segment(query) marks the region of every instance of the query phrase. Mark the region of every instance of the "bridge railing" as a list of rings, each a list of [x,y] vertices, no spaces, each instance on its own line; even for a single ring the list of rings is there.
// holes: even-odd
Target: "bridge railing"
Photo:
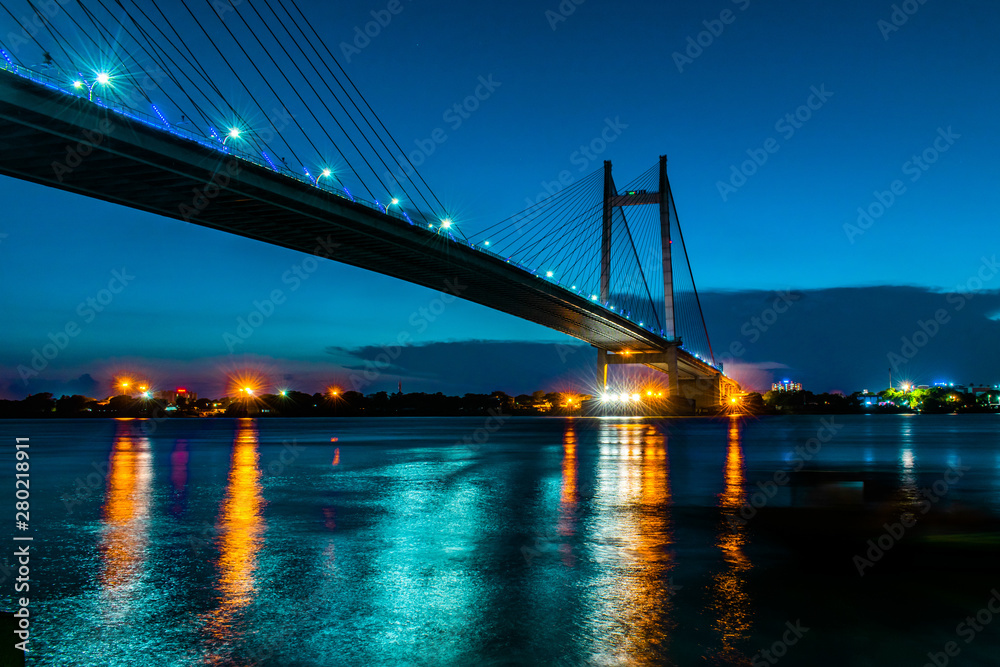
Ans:
[[[4,52],[4,59],[0,61],[0,68],[37,83],[57,92],[80,99],[87,98],[91,103],[161,131],[165,131],[203,146],[257,165],[335,195],[380,211],[390,216],[414,224],[404,211],[391,209],[389,206],[352,195],[346,188],[342,189],[321,183],[305,174],[300,174],[285,165],[279,166],[263,154],[259,156],[253,153],[225,144],[216,136],[200,134],[170,123],[164,118],[138,109],[112,97],[91,96],[82,92],[87,89],[85,85],[80,91],[67,87],[64,80],[48,74],[13,64]]]
[[[384,214],[425,230],[429,234],[441,236],[437,231],[431,231],[433,223],[426,227],[413,221],[405,210],[354,196],[346,187],[342,189],[321,183],[304,173],[300,174],[283,164],[279,167],[263,151],[260,156],[223,143],[216,133],[205,135],[169,123],[152,104],[157,116],[140,110],[120,100],[91,96],[88,88],[75,89],[64,79],[15,64],[7,53],[0,48],[0,68],[44,86],[59,93],[78,99],[86,99],[94,104],[157,130],[166,132],[183,139],[275,172],[305,184],[378,211]],[[580,290],[562,285],[557,279],[541,276],[538,269],[526,266],[483,245],[457,239],[450,233],[445,233],[444,238],[496,258],[537,278],[545,280],[559,288],[581,297],[617,315],[632,320],[629,316],[608,303],[602,303]],[[664,335],[646,324],[633,323],[655,335]],[[420,221],[425,222],[427,217],[419,213]]]

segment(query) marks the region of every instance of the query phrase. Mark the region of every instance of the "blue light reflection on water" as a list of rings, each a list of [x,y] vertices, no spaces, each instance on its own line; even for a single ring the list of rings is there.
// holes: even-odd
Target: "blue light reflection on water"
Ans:
[[[35,664],[81,665],[190,664],[468,664],[500,659],[527,664],[637,664],[700,659],[745,664],[787,619],[785,610],[755,591],[750,579],[772,564],[754,555],[751,529],[732,519],[761,480],[788,466],[786,452],[816,435],[819,417],[773,420],[511,419],[478,450],[458,443],[482,424],[478,419],[319,420],[2,421],[2,436],[32,436],[32,513],[37,531],[33,578]],[[948,422],[945,418],[835,418],[845,425],[818,453],[813,464],[885,468],[911,494],[919,473],[933,474],[959,462],[973,468],[948,497],[1000,514],[1000,441],[997,418],[985,414]]]

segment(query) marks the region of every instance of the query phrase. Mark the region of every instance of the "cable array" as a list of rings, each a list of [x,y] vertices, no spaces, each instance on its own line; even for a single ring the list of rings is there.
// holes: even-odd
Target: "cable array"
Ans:
[[[245,0],[235,3],[212,0],[178,0],[174,3],[113,0],[38,5],[34,0],[9,0],[0,15],[0,47],[7,64],[45,76],[52,84],[85,96],[99,104],[128,110],[174,132],[193,135],[218,148],[355,200],[354,192],[386,213],[461,236],[438,197],[411,162],[375,110],[332,53],[297,0]]]
[[[660,211],[657,205],[613,207],[611,211],[611,242],[607,250],[610,271],[609,292],[606,300],[602,299],[601,276],[605,249],[603,241],[604,207],[604,172],[603,168],[518,213],[469,236],[470,240],[511,263],[620,314],[658,335],[668,337]],[[674,336],[681,339],[686,350],[711,363],[713,356],[676,208],[668,181],[667,187],[670,239],[673,261]],[[623,187],[612,185],[613,194],[659,192],[659,165],[655,164]]]
[[[667,182],[669,230],[673,262],[673,328],[666,318],[660,206],[614,206],[610,212],[610,243],[605,242],[604,170],[597,171],[541,201],[468,237],[454,224],[440,200],[404,153],[377,113],[334,56],[296,0],[244,0],[234,3],[213,0],[177,0],[171,4],[138,0],[109,0],[39,5],[33,0],[9,0],[0,5],[0,66],[209,146],[435,231],[427,237],[470,245],[583,297],[663,337],[681,338],[685,349],[711,361],[712,353],[675,204]],[[660,187],[657,164],[620,189],[611,183],[612,194],[657,193]]]

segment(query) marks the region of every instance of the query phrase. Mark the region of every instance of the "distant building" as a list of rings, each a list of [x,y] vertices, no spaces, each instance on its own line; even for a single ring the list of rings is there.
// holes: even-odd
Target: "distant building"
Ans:
[[[795,382],[786,379],[781,382],[773,383],[772,386],[772,391],[802,391],[802,387],[801,383]]]
[[[197,393],[178,386],[175,390],[165,390],[157,391],[155,395],[156,400],[169,405],[176,405],[178,397],[185,397],[189,405],[197,400]]]

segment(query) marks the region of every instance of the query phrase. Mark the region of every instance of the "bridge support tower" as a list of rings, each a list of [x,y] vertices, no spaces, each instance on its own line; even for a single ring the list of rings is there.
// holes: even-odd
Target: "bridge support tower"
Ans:
[[[602,237],[601,241],[600,290],[600,302],[605,305],[610,301],[611,271],[612,228],[614,209],[621,207],[643,205],[655,205],[659,208],[661,236],[661,252],[664,284],[665,316],[663,335],[670,343],[660,363],[665,363],[667,368],[670,396],[679,396],[680,384],[677,357],[677,349],[682,342],[676,337],[672,264],[672,247],[670,233],[670,194],[666,168],[667,160],[665,155],[659,159],[659,187],[657,192],[638,192],[619,194],[614,186],[611,161],[605,161]],[[608,365],[623,363],[651,363],[647,361],[624,361],[634,357],[617,354],[610,358],[607,350],[598,348],[597,371],[597,387],[604,391],[607,387]],[[646,357],[650,355],[635,355],[636,360],[640,356]]]

